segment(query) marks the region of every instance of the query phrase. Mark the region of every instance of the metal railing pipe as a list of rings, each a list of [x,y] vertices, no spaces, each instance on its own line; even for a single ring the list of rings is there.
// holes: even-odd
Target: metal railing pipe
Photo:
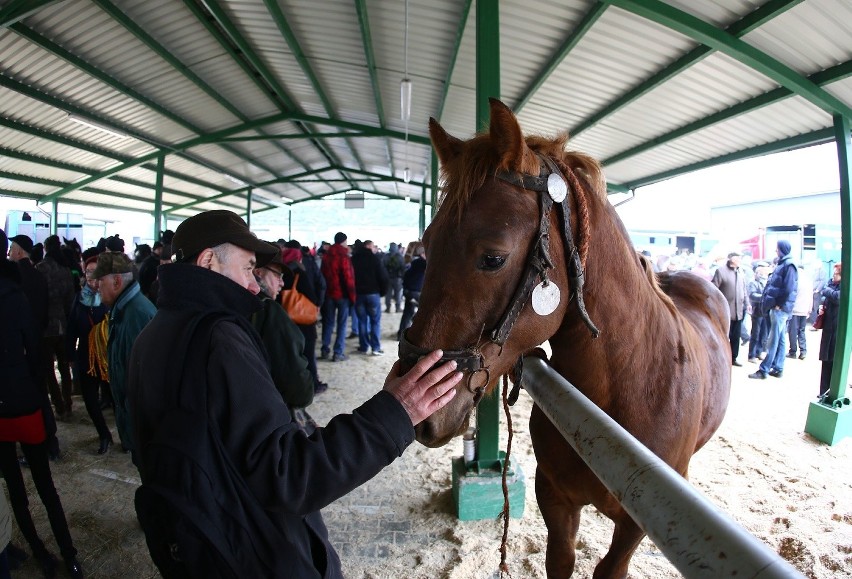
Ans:
[[[687,578],[716,579],[726,577],[771,579],[804,577],[795,568],[712,504],[682,477],[643,445],[542,360],[531,357],[524,360],[523,385],[536,403],[606,487],[619,501],[627,512],[678,570]]]

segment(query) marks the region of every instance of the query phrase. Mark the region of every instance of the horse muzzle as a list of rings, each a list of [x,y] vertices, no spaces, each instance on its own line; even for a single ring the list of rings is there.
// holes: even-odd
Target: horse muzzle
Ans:
[[[434,367],[450,361],[456,361],[457,369],[466,375],[467,388],[475,395],[475,405],[479,400],[490,381],[490,373],[488,368],[485,364],[484,356],[478,347],[472,347],[461,350],[444,350],[442,358],[436,363]],[[401,361],[401,372],[404,373],[408,371],[422,358],[432,351],[415,345],[407,339],[407,330],[402,332],[398,350],[398,356]]]

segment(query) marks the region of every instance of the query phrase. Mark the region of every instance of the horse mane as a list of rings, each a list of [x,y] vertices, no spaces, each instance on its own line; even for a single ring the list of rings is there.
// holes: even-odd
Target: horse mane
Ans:
[[[538,175],[540,167],[537,157],[533,155],[526,155],[519,166],[513,167],[508,166],[508,161],[502,161],[492,143],[489,133],[481,133],[465,142],[460,154],[443,164],[441,168],[441,177],[444,185],[439,203],[440,209],[454,216],[459,221],[474,192],[482,186],[487,178],[499,172],[512,170],[527,174]],[[606,200],[606,184],[602,169],[597,160],[584,153],[565,150],[569,138],[567,133],[561,133],[554,138],[535,135],[525,136],[525,143],[532,151],[554,159],[560,164],[568,166],[590,184],[593,191],[601,200]]]
[[[651,261],[644,255],[637,251],[636,254],[640,264],[651,287],[661,301],[673,314],[677,312],[677,308],[670,296],[666,294],[659,282],[658,278],[653,268]]]

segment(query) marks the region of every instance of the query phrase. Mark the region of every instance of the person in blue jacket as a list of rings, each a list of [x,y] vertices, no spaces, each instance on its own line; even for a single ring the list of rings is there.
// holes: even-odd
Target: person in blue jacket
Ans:
[[[767,344],[767,354],[756,372],[748,376],[753,379],[766,379],[767,375],[782,378],[787,350],[787,324],[790,318],[797,294],[798,280],[798,270],[790,255],[791,247],[789,241],[781,239],[777,244],[777,251],[778,261],[774,270],[765,287],[762,302],[762,307],[769,317],[770,332]]]
[[[115,405],[115,421],[122,448],[126,452],[130,452],[135,464],[136,460],[133,450],[131,417],[127,406],[126,383],[127,366],[134,342],[141,331],[156,313],[156,308],[141,292],[139,284],[135,279],[135,265],[124,253],[108,251],[99,254],[96,266],[91,275],[92,279],[97,280],[98,293],[103,304],[110,307],[107,351],[110,387]]]

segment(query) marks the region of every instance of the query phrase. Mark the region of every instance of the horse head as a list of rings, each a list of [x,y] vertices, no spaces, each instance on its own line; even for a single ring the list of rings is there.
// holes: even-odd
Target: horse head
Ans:
[[[500,377],[510,372],[522,355],[544,342],[560,328],[578,279],[569,266],[571,245],[563,242],[564,235],[573,240],[573,198],[560,205],[561,199],[547,191],[547,175],[576,170],[596,184],[600,182],[599,166],[587,156],[565,153],[566,136],[549,140],[539,137],[524,137],[513,113],[502,103],[492,98],[489,131],[464,142],[448,134],[434,119],[430,120],[430,137],[442,165],[443,194],[439,210],[424,235],[427,267],[417,315],[401,340],[400,357],[410,365],[424,352],[441,347],[447,359],[455,359],[466,374],[450,404],[416,427],[417,439],[427,446],[441,446],[467,428],[471,413],[482,397],[492,392]],[[568,225],[562,222],[571,213]]]

